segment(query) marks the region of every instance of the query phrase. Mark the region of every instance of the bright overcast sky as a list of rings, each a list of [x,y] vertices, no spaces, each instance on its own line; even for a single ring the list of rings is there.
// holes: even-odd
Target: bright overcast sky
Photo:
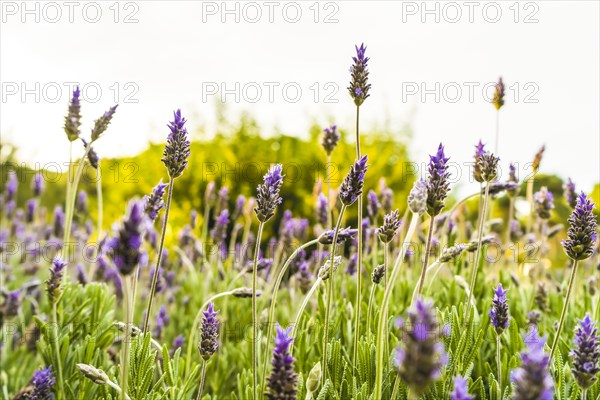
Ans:
[[[203,127],[210,134],[215,118],[216,88],[226,88],[225,99],[231,117],[246,109],[257,118],[266,135],[276,130],[303,136],[312,122],[327,123],[333,120],[348,130],[353,124],[354,107],[345,89],[349,78],[348,70],[356,43],[366,42],[370,63],[372,94],[361,110],[363,128],[387,124],[397,131],[408,122],[415,131],[410,153],[415,160],[424,161],[440,141],[446,144],[448,154],[458,163],[470,161],[477,139],[493,145],[495,114],[482,89],[502,75],[507,85],[505,106],[501,111],[500,158],[526,164],[543,142],[548,147],[541,171],[570,176],[585,190],[600,180],[599,1],[445,2],[340,1],[334,2],[222,2],[178,1],[36,2],[2,1],[0,76],[2,82],[1,125],[2,140],[18,145],[21,157],[31,163],[67,160],[69,148],[62,127],[69,96],[68,84],[76,82],[84,88],[82,109],[86,136],[91,122],[117,100],[121,104],[113,124],[96,147],[101,156],[131,155],[144,149],[149,141],[163,141],[172,110],[181,107],[191,129]]]

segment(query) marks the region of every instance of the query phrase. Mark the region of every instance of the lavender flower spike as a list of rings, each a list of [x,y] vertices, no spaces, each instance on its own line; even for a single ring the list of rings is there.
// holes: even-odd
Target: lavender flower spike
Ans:
[[[188,163],[188,159],[190,155],[190,143],[188,140],[188,133],[185,127],[186,119],[181,116],[181,110],[174,111],[174,121],[169,123],[170,132],[167,139],[167,143],[164,150],[162,161],[167,169],[170,177],[174,179],[178,177],[182,174]]]
[[[322,227],[326,227],[328,224],[328,201],[326,196],[321,192],[318,197],[317,202],[316,212],[317,220],[321,225]]]
[[[466,379],[459,375],[453,379],[454,385],[454,391],[449,394],[450,400],[473,400],[472,396],[470,396],[468,392],[467,383]]]
[[[46,282],[46,288],[51,305],[59,299],[62,292],[62,282],[65,270],[67,264],[60,259],[59,258],[55,258],[51,267],[50,268],[50,278]]]
[[[532,328],[525,339],[528,349],[521,354],[522,366],[511,371],[511,380],[514,385],[514,390],[511,399],[518,400],[527,400],[531,399],[548,400],[553,400],[553,381],[548,369],[550,358],[544,351],[544,346],[546,341],[546,337],[539,337],[538,332],[536,328]]]
[[[255,212],[259,221],[264,223],[274,216],[276,207],[282,202],[282,198],[280,196],[280,189],[283,182],[282,168],[282,164],[274,164],[264,176],[264,183],[258,186],[257,192]]]
[[[398,231],[399,227],[400,229],[401,222],[398,209],[384,216],[384,223],[377,231],[379,238],[382,242],[387,243],[391,242]]]
[[[105,132],[109,125],[118,106],[119,105],[114,106],[109,108],[109,110],[104,113],[101,117],[96,120],[91,134],[91,140],[92,144],[95,141]]]
[[[219,311],[214,311],[214,303],[209,303],[206,311],[203,311],[204,317],[201,326],[201,339],[198,348],[203,360],[208,361],[212,356],[218,350],[219,344],[218,340],[220,323],[216,317]]]
[[[9,170],[7,176],[7,180],[5,192],[6,194],[6,201],[8,202],[15,199],[16,194],[18,186],[18,181],[16,173],[14,170]]]
[[[324,129],[321,144],[325,151],[326,151],[327,155],[331,155],[336,146],[341,138],[340,134],[337,130],[337,125],[332,125]]]
[[[408,205],[411,211],[416,214],[421,214],[425,213],[427,206],[428,190],[427,186],[427,182],[422,179],[418,179],[414,184],[409,194],[408,201]]]
[[[434,156],[430,156],[430,160],[428,168],[427,187],[427,211],[430,216],[433,217],[437,216],[443,208],[445,204],[444,202],[449,190],[449,184],[448,180],[450,175],[447,164],[449,158],[445,157],[443,145],[440,143],[437,152]]]
[[[152,190],[151,194],[145,197],[145,212],[153,222],[157,217],[159,212],[165,205],[163,198],[165,193],[165,189],[169,184],[164,184],[161,180]]]
[[[143,201],[132,200],[128,205],[127,212],[125,217],[114,238],[110,241],[109,246],[111,250],[111,255],[116,267],[122,275],[128,275],[132,273],[142,258],[141,247],[147,221],[144,211],[144,205]]]
[[[41,172],[39,172],[35,174],[35,175],[32,182],[32,186],[33,196],[35,197],[39,197],[42,193],[44,190],[45,184],[44,179]]]
[[[535,209],[538,215],[542,219],[549,219],[551,215],[551,210],[554,209],[554,199],[552,193],[548,191],[547,187],[542,187],[539,191],[534,194],[534,203]]]
[[[501,335],[504,330],[509,327],[509,309],[506,296],[507,290],[504,290],[501,283],[500,283],[494,292],[494,297],[492,302],[492,306],[489,311],[489,314],[491,321],[492,326],[494,326],[495,330],[498,335]]]
[[[297,395],[297,376],[294,370],[294,360],[289,351],[293,338],[288,337],[292,328],[284,329],[277,325],[276,330],[275,345],[273,353],[272,368],[270,375],[267,379],[267,391],[265,395],[268,400],[295,400]]]
[[[348,227],[346,228],[342,228],[338,230],[337,244],[340,244],[348,240],[354,239],[359,230]],[[319,243],[323,244],[328,245],[333,243],[334,234],[335,234],[334,230],[327,230],[320,235],[318,239]]]
[[[414,307],[409,312],[408,319],[410,323],[403,324],[406,331],[404,345],[395,352],[395,364],[403,381],[411,388],[416,396],[424,392],[431,383],[440,377],[442,367],[446,364],[447,356],[443,344],[438,341],[438,323],[432,303],[418,298]]]
[[[350,171],[345,178],[340,187],[340,192],[339,196],[342,203],[347,206],[352,205],[358,198],[362,194],[365,175],[367,168],[367,161],[368,157],[365,155],[352,166]]]
[[[495,89],[493,98],[492,102],[497,110],[498,110],[504,105],[505,87],[505,86],[501,76],[495,86]]]
[[[366,98],[370,96],[368,93],[372,85],[367,83],[369,73],[367,69],[369,58],[365,57],[366,47],[362,43],[360,47],[356,46],[355,47],[357,55],[353,59],[354,63],[350,68],[351,78],[350,85],[348,88],[350,95],[354,100],[355,106],[360,107]]]
[[[481,166],[479,161],[482,156],[486,153],[485,147],[485,143],[484,145],[480,139],[478,143],[475,147],[476,148],[474,158],[474,164],[473,177],[476,182],[482,183],[483,179],[481,175]]]
[[[573,365],[571,370],[577,382],[582,389],[586,389],[593,385],[597,380],[597,375],[600,371],[600,338],[598,335],[598,328],[587,313],[585,318],[579,321],[579,325],[576,330],[576,335],[574,340],[575,348],[569,353],[573,360]]]
[[[28,398],[38,400],[47,400],[52,399],[52,389],[56,381],[50,366],[47,368],[43,368],[35,371],[33,375],[32,382],[33,388]]]
[[[80,90],[78,86],[73,92],[73,96],[69,105],[67,117],[66,115],[65,120],[64,130],[67,135],[68,139],[72,142],[78,139],[80,135],[81,118],[80,109],[80,102],[79,98],[80,94]]]
[[[499,158],[493,154],[489,152],[485,152],[480,158],[479,156],[477,163],[478,163],[482,181],[487,182],[492,182],[497,178]]]
[[[564,196],[566,200],[570,207],[574,209],[577,205],[577,200],[576,187],[574,183],[571,179],[572,178],[568,178],[568,180],[563,187],[564,191]]]
[[[596,232],[597,224],[596,219],[593,213],[594,203],[588,199],[583,191],[578,198],[576,207],[569,219],[570,226],[567,233],[567,240],[562,241],[563,248],[568,256],[574,260],[583,260],[589,258],[593,253],[596,240]]]

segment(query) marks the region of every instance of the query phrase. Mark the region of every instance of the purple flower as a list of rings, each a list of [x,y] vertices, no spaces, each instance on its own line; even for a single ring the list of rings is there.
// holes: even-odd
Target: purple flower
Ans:
[[[68,108],[68,112],[65,118],[65,122],[64,129],[69,141],[73,142],[79,138],[80,134],[81,119],[80,108],[80,102],[79,98],[80,94],[80,90],[78,86],[73,92],[72,98]]]
[[[55,303],[59,298],[62,292],[62,282],[65,270],[67,264],[60,259],[59,258],[55,258],[50,269],[50,276],[48,280],[46,280],[46,288],[49,298],[51,304]]]
[[[184,342],[184,338],[181,334],[174,339],[172,344],[173,352],[182,347]]]
[[[431,302],[418,299],[415,306],[408,313],[408,321],[401,324],[405,332],[404,337],[405,341],[396,351],[394,361],[400,376],[407,385],[412,388],[416,395],[423,393],[431,383],[440,377],[442,367],[445,365],[447,358],[444,346],[438,339],[438,323],[433,306]]]
[[[259,185],[257,189],[257,192],[255,212],[259,221],[264,223],[274,216],[276,207],[282,202],[282,198],[280,196],[280,189],[283,182],[282,168],[282,164],[274,164],[264,176],[264,183]]]
[[[342,183],[339,196],[342,203],[347,206],[352,205],[362,193],[365,175],[367,168],[367,161],[368,157],[365,155],[353,165]]]
[[[209,360],[212,356],[218,350],[219,344],[218,340],[220,323],[216,317],[219,311],[215,311],[213,302],[209,304],[206,311],[202,311],[204,316],[201,325],[201,339],[198,346],[201,356],[205,361]]]
[[[35,218],[35,214],[37,206],[37,200],[35,199],[29,199],[27,202],[26,206],[27,210],[26,215],[26,220],[29,224],[33,222]]]
[[[35,175],[32,182],[32,186],[33,196],[35,197],[39,197],[42,193],[44,189],[45,185],[44,180],[42,174],[38,172]]]
[[[267,390],[264,396],[270,400],[289,400],[296,399],[297,391],[297,376],[294,370],[294,360],[289,351],[289,348],[293,340],[289,335],[292,328],[284,329],[277,325],[276,330],[276,336],[274,340],[275,345],[273,350],[272,367],[271,373],[267,379]]]
[[[152,190],[151,194],[149,196],[145,196],[145,212],[153,222],[157,217],[159,212],[165,205],[163,198],[165,193],[165,189],[169,184],[164,184],[161,180]]]
[[[340,244],[348,240],[352,240],[357,234],[359,230],[348,227],[346,228],[341,228],[338,230],[337,243],[335,244]],[[319,243],[323,244],[328,245],[333,243],[334,235],[334,230],[327,230],[320,235],[319,239]]]
[[[164,150],[162,161],[167,169],[170,177],[174,179],[180,176],[187,166],[190,153],[190,143],[188,140],[188,133],[186,128],[184,127],[186,119],[181,116],[181,110],[174,111],[174,121],[169,123],[170,132],[167,138],[167,143]]]
[[[15,171],[11,170],[9,170],[7,176],[7,180],[5,192],[6,196],[6,201],[8,202],[14,200],[15,198],[18,186],[18,181],[17,176]]]
[[[527,400],[531,399],[548,400],[553,400],[553,381],[548,369],[549,363],[549,356],[544,351],[544,346],[546,341],[546,337],[539,337],[538,332],[536,328],[532,328],[525,339],[527,346],[527,350],[521,354],[522,366],[511,371],[511,380],[514,385],[514,389],[512,399],[517,400]]]
[[[337,145],[339,140],[341,139],[340,133],[337,130],[337,125],[332,125],[329,127],[324,129],[321,144],[324,149],[328,155],[332,155],[331,154]]]
[[[88,281],[87,276],[81,263],[78,263],[77,266],[77,278],[78,282],[84,286],[88,283]]]
[[[99,157],[95,151],[91,146],[91,143],[89,144],[87,142],[85,139],[81,138],[81,140],[83,144],[85,149],[87,150],[89,146],[89,150],[87,154],[87,158],[89,163],[94,169],[98,169],[99,164],[100,160]]]
[[[155,326],[153,332],[153,337],[157,338],[161,338],[163,330],[170,322],[170,318],[167,313],[166,307],[162,304],[156,317]]]
[[[87,212],[88,206],[88,200],[87,195],[85,191],[80,191],[78,194],[76,204],[76,211],[81,214],[85,214]]]
[[[391,213],[384,216],[384,222],[382,226],[376,230],[379,238],[382,242],[387,243],[391,242],[394,237],[400,228],[401,222],[399,215],[399,211],[397,209]]]
[[[52,389],[55,383],[55,379],[52,372],[51,367],[43,368],[35,371],[33,375],[32,382],[33,387],[31,393],[30,391],[29,399],[41,400],[45,400],[52,399]]]
[[[541,219],[549,219],[551,215],[551,210],[554,209],[554,199],[552,193],[548,191],[547,187],[542,187],[539,191],[534,194],[534,204],[535,210]]]
[[[376,222],[379,211],[381,207],[381,205],[379,202],[377,194],[372,190],[370,190],[367,195],[367,211],[369,216],[373,222]]]
[[[144,213],[144,201],[132,200],[128,205],[126,214],[114,237],[109,244],[111,250],[111,255],[115,265],[122,275],[128,275],[132,273],[142,258],[141,249],[147,218]]]
[[[62,237],[64,232],[65,218],[65,216],[63,210],[61,206],[56,206],[55,210],[54,211],[53,232],[54,236],[58,238]]]
[[[372,85],[368,83],[368,77],[369,73],[367,67],[369,58],[365,57],[366,47],[362,43],[360,47],[356,46],[355,47],[357,55],[353,59],[354,62],[350,68],[351,80],[348,89],[350,95],[354,100],[354,102],[357,107],[361,106],[365,99],[369,97],[369,91]]]
[[[317,220],[321,226],[326,227],[328,224],[328,204],[327,197],[322,193],[320,193],[317,200],[317,209],[316,207]]]
[[[509,325],[509,309],[506,296],[507,290],[504,290],[501,283],[500,283],[494,292],[494,297],[492,301],[492,306],[489,311],[489,314],[491,321],[492,326],[494,326],[497,334],[500,335]]]
[[[514,164],[510,162],[509,169],[509,175],[507,183],[512,185],[506,189],[507,193],[509,196],[513,196],[517,194],[519,189],[518,183],[519,181],[516,172],[516,168]],[[514,185],[514,188],[511,186]]]
[[[246,199],[244,195],[239,195],[236,200],[234,209],[231,220],[236,221],[243,214],[244,208],[246,201]]]
[[[493,98],[492,102],[497,110],[498,110],[504,105],[505,87],[501,76],[495,86],[495,89]]]
[[[0,307],[0,323],[4,317],[10,317],[18,315],[20,308],[20,297],[21,291],[17,289],[17,290],[5,292],[4,290],[1,295],[5,298],[4,302]]]
[[[118,106],[119,105],[114,106],[109,108],[109,110],[105,112],[102,116],[95,121],[94,126],[92,130],[91,137],[92,142],[96,141],[106,130],[108,127]]]
[[[227,227],[229,223],[229,212],[227,209],[223,209],[216,219],[216,223],[214,228],[211,232],[211,235],[215,242],[220,244],[224,242],[227,234]]]
[[[467,383],[466,379],[459,375],[454,378],[454,391],[449,394],[451,400],[472,400],[472,396],[470,396],[468,392]]]
[[[473,177],[476,182],[483,182],[483,180],[481,174],[481,167],[479,161],[480,158],[486,153],[485,146],[480,139],[478,143],[475,147],[474,163],[473,176]]]
[[[566,200],[570,207],[574,209],[577,205],[577,200],[576,187],[574,183],[571,179],[572,178],[568,178],[568,180],[564,185],[563,187],[564,191],[564,196]]]
[[[593,213],[594,203],[590,200],[588,200],[585,193],[582,191],[578,198],[576,207],[568,220],[570,224],[567,234],[568,239],[562,241],[563,248],[568,256],[575,260],[583,260],[589,258],[593,253],[596,240],[596,230],[597,224],[596,219]]]
[[[393,202],[393,190],[387,187],[383,187],[385,188],[381,189],[380,196],[380,200],[381,206],[385,214],[392,212]]]
[[[571,370],[577,382],[582,389],[586,389],[593,385],[597,380],[596,376],[600,371],[600,338],[598,335],[598,328],[587,313],[585,318],[579,321],[579,325],[576,330],[576,335],[574,340],[575,348],[569,353],[573,360],[573,365]]]
[[[433,217],[437,216],[444,207],[444,202],[449,190],[449,184],[448,180],[450,175],[447,164],[449,158],[445,157],[443,145],[440,143],[436,154],[430,157],[430,161],[428,167],[428,175],[426,183],[427,189],[427,211],[430,216]]]

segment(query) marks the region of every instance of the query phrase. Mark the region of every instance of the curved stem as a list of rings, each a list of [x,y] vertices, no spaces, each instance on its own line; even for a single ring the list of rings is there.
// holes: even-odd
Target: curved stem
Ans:
[[[367,334],[370,333],[370,329],[371,323],[370,324],[373,305],[375,293],[376,288],[378,285],[372,282],[369,297],[367,312],[367,317],[366,322],[367,322],[366,326]]]
[[[203,310],[205,310],[208,304],[212,302],[218,298],[226,296],[232,294],[233,291],[225,291],[212,296],[204,302],[204,303],[199,309],[192,324],[190,332],[188,336],[188,348],[186,356],[186,366],[184,371],[186,375],[190,371],[191,361],[191,355],[197,329],[203,314]]]
[[[330,270],[328,274],[327,297],[325,310],[324,323],[323,339],[322,360],[321,364],[323,369],[322,380],[322,385],[324,386],[327,380],[327,350],[329,325],[330,311],[333,291],[334,289],[334,281],[333,277],[335,272],[334,263],[336,249],[339,230],[342,221],[343,215],[346,209],[346,205],[342,205],[334,231],[330,257]]]
[[[257,273],[258,255],[260,248],[260,243],[264,227],[264,222],[261,221],[259,225],[255,246],[252,276],[252,324],[253,328],[252,345],[252,362],[253,384],[253,396],[254,400],[258,400],[258,389],[257,385],[258,381],[258,361],[257,357],[258,353],[258,327],[256,294],[257,290]]]
[[[426,279],[426,277],[428,272],[434,268],[439,265],[439,266],[443,265],[439,262],[439,259],[437,259],[427,267],[425,273],[423,277],[424,283]],[[415,301],[417,297],[418,289],[418,285],[417,287],[416,285],[411,298],[411,306]],[[438,268],[431,281],[435,281],[435,276],[436,278],[437,274],[441,268]]]
[[[558,326],[554,339],[550,355],[549,363],[552,364],[553,357],[557,349],[560,337],[564,324],[564,322],[569,303],[569,301],[571,294],[576,275],[578,264],[578,260],[573,260],[573,264],[572,269],[569,280],[568,287]]]
[[[112,388],[121,396],[123,391],[122,390],[120,386],[113,382],[109,379],[110,380],[107,380],[106,384]],[[125,395],[125,399],[127,400],[131,400],[129,396],[126,393]]]
[[[201,375],[201,379],[199,388],[196,400],[200,400],[202,396],[202,394],[204,387],[205,383],[206,367],[207,362],[204,359],[203,362]]]
[[[305,297],[296,315],[296,317],[292,326],[292,331],[290,337],[296,339],[297,331],[303,313],[308,303],[314,294],[315,290],[317,289],[319,285],[322,281],[321,277],[318,277],[313,284],[311,288]],[[290,346],[290,355],[293,355],[293,350],[294,344],[297,340],[293,340]]]
[[[65,397],[65,393],[63,380],[62,365],[61,355],[60,348],[60,340],[58,320],[57,313],[57,303],[55,300],[52,305],[51,323],[53,331],[51,339],[52,343],[52,347],[55,353],[56,360],[57,376],[57,381],[59,390],[57,396],[59,400]]]
[[[384,371],[386,365],[385,358],[384,349],[387,337],[387,315],[388,307],[395,282],[406,253],[407,248],[418,224],[419,215],[413,213],[411,219],[410,225],[405,238],[397,256],[390,278],[388,286],[385,291],[379,316],[377,325],[376,356],[376,371],[374,400],[382,400],[382,395]]]
[[[293,260],[295,259],[302,250],[310,246],[319,243],[317,238],[298,247],[287,259],[277,275],[275,282],[272,288],[271,303],[269,309],[269,314],[267,322],[266,337],[266,341],[267,345],[265,351],[265,355],[263,363],[263,370],[262,387],[264,392],[264,390],[268,360],[269,345],[271,341],[271,337],[272,330],[271,326],[273,323],[279,288],[284,276]]]
[[[435,216],[431,216],[430,221],[429,229],[426,244],[425,251],[424,260],[420,277],[418,284],[418,289],[417,293],[419,297],[422,293],[425,277],[429,260],[429,256],[431,244],[434,225]]]
[[[363,231],[362,226],[363,204],[363,195],[362,191],[358,198],[358,221],[357,225],[358,231],[358,244],[357,267],[357,285],[356,290],[355,313],[354,320],[355,318],[353,351],[353,365],[356,365],[358,357],[358,346],[360,335],[360,326],[362,291],[362,270],[363,248]],[[359,125],[360,111],[360,107],[356,106],[356,156],[357,161],[361,159]]]
[[[144,322],[143,334],[147,333],[151,316],[152,306],[155,293],[161,263],[164,244],[168,222],[169,211],[170,209],[173,191],[174,179],[170,178],[167,198],[160,242],[158,250],[157,259],[155,266],[146,312],[145,323]]]
[[[483,232],[483,223],[484,223],[489,193],[489,181],[486,185],[484,196],[482,211],[479,216],[478,236],[476,253],[471,274],[471,280],[469,288],[467,311],[466,316],[470,319],[471,303],[473,300],[473,293],[479,267],[479,262],[481,250],[481,244]]]
[[[397,374],[395,381],[394,386],[391,397],[389,398],[392,400],[396,399],[398,396],[398,394],[400,386],[400,382],[401,380],[399,374]]]

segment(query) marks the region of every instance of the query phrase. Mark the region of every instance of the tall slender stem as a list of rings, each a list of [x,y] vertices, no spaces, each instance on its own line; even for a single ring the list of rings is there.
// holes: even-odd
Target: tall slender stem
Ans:
[[[301,318],[308,303],[314,294],[314,293],[322,281],[321,277],[317,277],[311,288],[305,297],[296,315],[296,317],[292,326],[292,331],[290,337],[296,338],[298,327],[300,323]],[[295,340],[290,344],[290,355],[293,355],[293,349]]]
[[[530,207],[527,225],[527,234],[531,233],[533,225],[533,220],[535,215],[533,193],[536,170],[532,168],[532,174],[527,183],[526,194],[526,198],[528,202]]]
[[[353,363],[355,366],[358,358],[358,345],[360,337],[360,328],[362,293],[362,270],[363,248],[363,231],[362,226],[363,204],[363,194],[361,193],[358,198],[358,221],[357,225],[358,231],[358,244],[357,267],[357,285],[356,290],[355,313],[354,339],[353,348]],[[360,140],[360,130],[359,126],[360,108],[358,105],[356,108],[356,157],[357,161],[361,159]]]
[[[500,113],[499,115],[499,110],[497,110],[496,115],[496,126],[495,143],[495,147],[494,154],[500,154],[498,153],[499,145],[499,125],[500,117],[499,119]]]
[[[383,266],[384,272],[384,290],[387,289],[388,281],[388,259],[389,247],[389,243],[387,242],[385,243],[384,244],[384,268]]]
[[[59,400],[65,398],[65,394],[63,378],[62,367],[62,362],[60,348],[60,338],[58,321],[57,312],[57,301],[54,301],[52,305],[51,323],[52,333],[51,339],[52,343],[52,347],[54,351],[56,359],[57,376],[58,386],[59,390],[57,396]]]
[[[263,365],[262,390],[264,390],[268,360],[269,358],[267,352],[270,350],[268,345],[271,341],[272,326],[274,319],[275,310],[277,302],[278,291],[284,276],[293,260],[295,259],[302,250],[310,246],[318,243],[318,239],[315,239],[300,246],[288,257],[278,274],[272,289],[271,302],[269,309],[269,316],[267,322],[266,341],[267,345],[265,351],[265,355]]]
[[[578,260],[573,260],[572,270],[570,276],[566,295],[560,318],[558,327],[556,331],[550,355],[550,364],[552,363],[553,357],[557,349],[560,337],[564,324],[564,322],[569,303],[569,301],[571,294],[576,275],[578,264]]]
[[[382,400],[384,370],[386,366],[384,350],[387,339],[387,313],[392,291],[400,269],[401,264],[405,257],[407,248],[418,224],[419,215],[412,213],[411,222],[395,262],[388,285],[385,291],[377,323],[376,358],[375,362],[376,368],[375,388],[374,397],[375,400]]]
[[[202,396],[202,394],[204,387],[205,383],[206,367],[207,362],[204,359],[203,362],[201,374],[201,379],[199,388],[196,400],[200,400]]]
[[[435,216],[431,216],[430,221],[429,229],[426,244],[425,251],[424,260],[420,277],[418,284],[418,289],[417,293],[419,297],[422,293],[426,273],[429,260],[429,256],[431,244],[434,225]]]
[[[393,390],[391,395],[390,400],[392,400],[397,399],[400,386],[401,379],[398,373],[396,376],[396,377]]]
[[[256,294],[257,290],[257,270],[258,258],[260,247],[260,243],[264,227],[264,222],[260,222],[258,229],[253,257],[254,257],[252,275],[252,324],[253,328],[252,345],[252,361],[253,383],[253,396],[254,400],[258,400],[258,389],[257,385],[258,381],[258,361],[257,357],[258,353],[258,327]]]
[[[334,262],[338,236],[339,231],[344,213],[346,209],[346,205],[342,205],[334,231],[333,239],[330,257],[330,269],[328,274],[327,297],[325,310],[324,323],[322,358],[321,364],[323,369],[322,380],[322,385],[325,385],[327,378],[327,351],[329,324],[330,312],[332,296],[334,289]]]
[[[168,221],[169,212],[171,204],[174,183],[174,179],[170,178],[166,205],[161,235],[155,267],[150,291],[143,330],[144,334],[147,333],[151,316],[152,306],[156,288],[162,257]]]
[[[332,220],[332,210],[330,206],[330,191],[331,185],[329,173],[329,166],[331,162],[331,156],[329,153],[327,156],[327,163],[325,167],[326,193],[325,191],[326,199],[327,225],[327,229],[331,229],[333,221]]]
[[[466,316],[470,319],[471,304],[473,297],[473,293],[479,267],[479,262],[481,250],[481,244],[483,232],[483,223],[484,223],[489,193],[489,186],[490,188],[489,181],[486,185],[485,190],[482,210],[479,216],[478,236],[476,253],[471,274],[471,280],[469,288],[467,311]]]
[[[505,237],[505,241],[504,245],[506,246],[505,253],[506,257],[508,254],[509,248],[509,244],[511,241],[511,223],[514,217],[514,198],[511,196],[509,199],[509,206],[507,222],[506,227]]]
[[[498,399],[502,399],[503,388],[502,379],[501,358],[501,335],[497,334],[496,352],[497,364],[497,368],[498,380],[499,388]]]
[[[121,366],[121,400],[126,400],[126,394],[128,387],[129,360],[130,352],[130,348],[129,348],[131,337],[132,309],[131,276],[125,276],[123,279],[123,297],[125,329],[122,347]]]

